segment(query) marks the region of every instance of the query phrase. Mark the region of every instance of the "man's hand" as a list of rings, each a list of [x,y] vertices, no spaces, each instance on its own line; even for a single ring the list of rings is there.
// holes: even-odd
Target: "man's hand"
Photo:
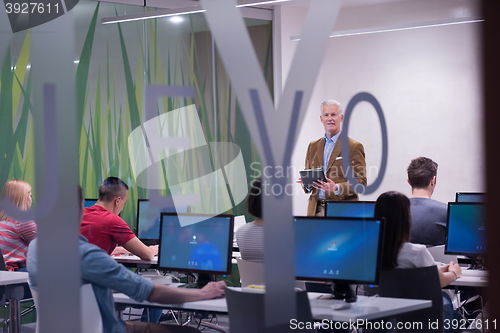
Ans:
[[[153,251],[154,256],[155,255],[158,255],[159,245],[153,245],[149,246],[150,250]]]
[[[216,282],[210,282],[206,285],[199,291],[201,291],[202,299],[211,299],[223,296],[224,294],[224,288],[226,287],[226,283],[223,281],[218,281]]]
[[[167,285],[157,284],[153,284],[153,288],[147,299],[150,302],[165,304],[174,304],[211,299],[223,296],[225,291],[224,289],[226,285],[224,281],[219,281],[217,282],[209,282],[206,286],[201,289],[175,288]]]
[[[116,247],[112,252],[111,255],[115,255],[128,254],[132,254],[129,251],[124,248],[120,246]]]
[[[313,184],[313,186],[317,189],[326,191],[330,192],[334,192],[337,190],[338,186],[337,184],[330,179],[328,178],[326,178],[326,182],[319,180],[315,181]]]

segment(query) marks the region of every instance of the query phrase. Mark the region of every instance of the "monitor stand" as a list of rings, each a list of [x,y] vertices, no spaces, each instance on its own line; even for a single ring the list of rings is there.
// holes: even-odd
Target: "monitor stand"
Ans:
[[[476,270],[485,269],[484,267],[484,263],[482,257],[477,256],[470,256],[466,257],[469,258],[470,262],[470,268],[469,266],[468,270]]]
[[[335,299],[344,300],[349,303],[354,302],[356,302],[357,297],[354,291],[349,284],[345,283],[339,283],[333,282],[332,285],[332,298]]]
[[[210,282],[215,280],[211,275],[202,273],[199,273],[197,279],[196,277],[193,273],[189,273],[187,274],[188,282],[182,286],[184,287],[182,288],[187,288],[200,289]]]
[[[201,289],[202,288],[207,284],[210,282],[214,281],[214,280],[211,275],[207,274],[200,273],[199,272],[197,282],[196,280],[197,287]]]

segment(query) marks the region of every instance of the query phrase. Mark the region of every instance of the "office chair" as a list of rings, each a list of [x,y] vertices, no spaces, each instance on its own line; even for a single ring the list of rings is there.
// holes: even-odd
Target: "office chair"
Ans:
[[[80,290],[81,300],[81,313],[82,333],[103,333],[102,319],[92,286],[91,284],[86,284],[81,286]],[[34,290],[34,289],[30,287],[35,304],[39,309],[38,302],[39,304],[38,291]],[[39,322],[37,318],[36,329],[36,333],[40,332],[39,327]]]
[[[247,261],[240,258],[236,258],[240,277],[241,286],[246,287],[250,285],[265,285],[264,274],[264,263]],[[296,281],[295,288],[302,290],[306,290],[307,282],[303,281]],[[331,289],[328,291],[331,292]]]
[[[451,260],[455,263],[457,263],[458,262],[457,255],[446,255],[444,252],[444,245],[438,245],[440,246],[435,246],[427,247],[427,249],[433,257],[434,261],[439,262],[446,264],[448,264]]]
[[[225,294],[228,308],[229,318],[229,324],[230,332],[245,333],[260,333],[265,332],[264,297],[264,292],[249,292],[241,291],[230,288],[226,288]],[[296,292],[297,310],[297,314],[295,318],[300,322],[313,322],[313,319],[307,294],[305,291]],[[301,330],[301,332],[315,332],[315,330]],[[289,328],[289,323],[285,326]],[[285,328],[284,326],[279,329]]]
[[[396,269],[388,271],[381,271],[380,276],[379,291],[379,295],[383,297],[403,298],[416,299],[432,300],[432,307],[397,316],[395,318],[397,322],[422,323],[422,328],[413,330],[405,330],[405,332],[417,332],[422,333],[426,332],[439,333],[443,333],[443,298],[437,268],[436,266],[425,267],[409,269]],[[437,322],[438,326],[437,329],[431,329],[428,324]]]
[[[242,288],[252,284],[259,285],[264,285],[264,264],[259,262],[253,262],[241,259],[242,258],[237,258],[237,263],[241,281]]]

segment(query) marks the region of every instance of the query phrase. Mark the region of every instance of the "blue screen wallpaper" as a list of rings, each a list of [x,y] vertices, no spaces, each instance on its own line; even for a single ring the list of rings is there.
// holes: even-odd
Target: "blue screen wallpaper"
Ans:
[[[484,205],[480,204],[469,204],[449,203],[448,212],[446,251],[449,252],[461,254],[482,254],[486,253],[486,234]]]
[[[229,247],[232,243],[232,234],[230,234],[230,217],[212,217],[201,222],[181,227],[177,215],[163,215],[162,220],[162,231],[160,244],[159,266],[164,267],[188,270],[219,271],[227,271],[228,256],[230,256]]]
[[[377,271],[377,256],[379,244],[380,226],[380,221],[364,220],[320,219],[295,219],[295,252],[296,276],[320,279],[325,279],[375,282]]]
[[[176,212],[175,207],[165,207],[161,208],[155,207],[151,207],[149,201],[145,200],[138,200],[138,215],[137,226],[138,230],[137,237],[140,239],[159,239],[160,229],[160,216],[162,212]],[[178,209],[178,213],[183,213],[187,211],[187,207],[182,209]]]
[[[375,203],[355,202],[348,202],[336,201],[334,202],[328,202],[326,205],[326,216],[331,217],[337,217],[370,218],[374,218]]]
[[[476,202],[478,203],[485,202],[486,200],[486,194],[482,193],[457,193],[456,200],[456,202],[468,202],[472,203]]]
[[[97,201],[97,199],[85,199],[84,203],[84,207],[87,208],[93,206]]]

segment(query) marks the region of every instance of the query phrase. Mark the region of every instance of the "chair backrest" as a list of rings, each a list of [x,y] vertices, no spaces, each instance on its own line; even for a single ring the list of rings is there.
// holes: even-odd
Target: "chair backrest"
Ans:
[[[240,258],[236,258],[241,281],[241,286],[246,287],[250,285],[265,285],[264,272],[264,263],[247,261]],[[295,286],[297,288],[300,290],[306,290],[306,281],[296,281]]]
[[[225,293],[227,302],[229,317],[229,324],[230,332],[247,333],[262,333],[266,331],[265,324],[264,292],[249,292],[227,288]],[[299,322],[313,322],[308,296],[306,291],[296,292],[297,314],[294,318]],[[316,332],[313,330],[307,330],[305,329],[300,332]],[[288,329],[291,325],[287,323]]]
[[[5,288],[5,286],[0,286],[0,306],[4,306],[6,301]],[[0,262],[0,271],[7,271],[5,261],[3,255],[3,253]],[[0,253],[1,255],[1,251],[0,249]]]
[[[457,255],[447,255],[444,253],[445,247],[445,245],[438,245],[440,246],[436,246],[428,247],[427,249],[433,257],[434,261],[443,263],[447,264],[451,261],[457,263]]]
[[[264,265],[263,263],[247,261],[237,257],[237,263],[240,276],[241,282],[242,287],[245,287],[249,285],[254,284],[258,285],[260,284],[264,284]]]
[[[7,271],[7,270],[4,257],[3,258],[3,254],[2,253],[2,257],[0,261],[0,271]]]
[[[91,284],[86,284],[81,286],[80,292],[81,298],[81,313],[82,329],[82,333],[103,333],[102,319],[93,289]],[[38,291],[34,290],[30,284],[30,287],[36,308],[39,308]],[[36,332],[39,332],[38,321],[37,319],[36,328]]]
[[[381,271],[380,276],[379,295],[385,297],[402,298],[432,300],[432,307],[397,316],[397,322],[422,323],[422,328],[415,327],[415,330],[405,330],[405,332],[431,332],[436,333],[443,332],[443,298],[437,268],[436,266],[407,269],[396,269],[388,271]],[[433,327],[429,327],[429,323],[438,323],[437,329]]]

